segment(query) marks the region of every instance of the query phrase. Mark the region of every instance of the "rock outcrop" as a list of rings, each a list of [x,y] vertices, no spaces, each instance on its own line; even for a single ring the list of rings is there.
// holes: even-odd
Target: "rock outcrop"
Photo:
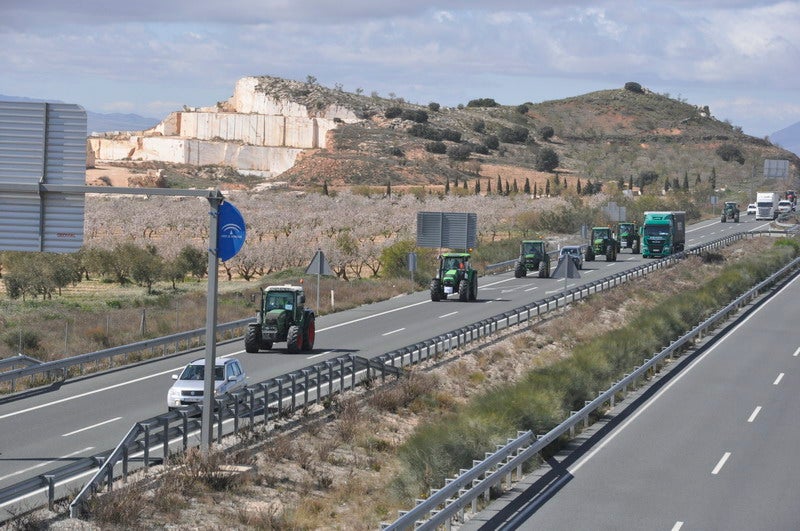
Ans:
[[[238,80],[231,98],[212,107],[188,108],[172,113],[152,129],[140,132],[93,136],[88,139],[88,151],[94,160],[117,161],[125,160],[158,161],[197,165],[228,165],[243,173],[274,177],[292,167],[299,153],[308,149],[326,148],[327,133],[341,123],[354,123],[361,120],[354,111],[330,96],[333,92],[314,83],[304,83],[269,77],[247,77]]]

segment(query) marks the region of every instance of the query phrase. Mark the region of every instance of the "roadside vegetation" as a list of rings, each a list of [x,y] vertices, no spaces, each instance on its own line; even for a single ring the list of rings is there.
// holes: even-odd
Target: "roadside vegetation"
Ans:
[[[241,435],[235,448],[203,457],[193,452],[172,461],[162,473],[94,499],[86,529],[114,529],[161,526],[177,529],[222,526],[241,529],[375,529],[396,517],[398,509],[408,508],[451,475],[520,429],[544,433],[635,365],[724,304],[799,254],[800,245],[794,240],[763,237],[745,240],[722,250],[686,260],[672,268],[579,302],[557,315],[464,351],[413,369],[408,376],[390,384],[336,399],[323,411],[308,411],[309,419],[298,427],[289,420]],[[247,466],[234,481],[220,471],[220,464]]]

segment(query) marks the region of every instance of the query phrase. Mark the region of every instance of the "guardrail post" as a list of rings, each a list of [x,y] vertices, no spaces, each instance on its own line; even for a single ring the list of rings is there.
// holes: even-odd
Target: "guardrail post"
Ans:
[[[166,465],[168,461],[169,451],[169,421],[166,416],[161,419],[163,429],[163,464]]]
[[[44,478],[47,482],[48,498],[48,507],[50,511],[54,511],[55,486],[54,475],[45,475]]]
[[[238,392],[234,395],[232,395],[234,402],[234,433],[238,434],[239,430],[240,405],[240,392]]]
[[[268,382],[262,383],[262,388],[264,392],[264,423],[266,427],[266,425],[269,419],[269,386]]]
[[[291,412],[293,413],[296,409],[296,396],[297,392],[296,385],[296,377],[295,373],[290,375],[291,385]]]
[[[343,356],[338,359],[339,363],[339,367],[340,375],[339,373],[340,386],[339,391],[340,393],[344,392],[344,386],[345,370],[344,368],[345,364],[345,360]]]
[[[349,356],[351,364],[351,389],[355,389],[356,385],[356,373],[355,360],[355,356],[351,354]],[[369,376],[369,365],[367,368],[367,376]]]
[[[144,427],[144,448],[143,459],[145,471],[149,470],[149,462],[150,440],[150,426],[146,424]]]
[[[277,385],[278,392],[277,399],[277,414],[279,418],[283,410],[283,388],[282,384],[283,380],[282,378],[275,378]]]
[[[304,407],[308,407],[309,397],[308,399],[309,391],[309,379],[310,369],[304,368],[302,372],[304,376]]]
[[[247,396],[249,400],[249,425],[250,429],[253,429],[255,422],[255,390],[247,388]]]
[[[223,432],[223,422],[224,414],[221,400],[215,400],[215,404],[217,409],[218,414],[217,437],[217,442],[220,443],[222,442]],[[213,425],[213,417],[211,421]]]

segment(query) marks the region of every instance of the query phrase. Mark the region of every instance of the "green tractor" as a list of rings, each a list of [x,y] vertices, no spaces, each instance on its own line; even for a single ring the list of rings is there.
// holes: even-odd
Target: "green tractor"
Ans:
[[[269,286],[263,290],[260,310],[257,315],[256,323],[250,324],[245,335],[245,350],[249,353],[256,353],[262,350],[271,350],[274,342],[286,342],[288,353],[295,353],[313,350],[315,335],[315,313],[310,309],[304,308],[305,298],[303,288],[299,286],[283,285],[281,286]]]
[[[521,243],[520,250],[520,256],[515,268],[515,278],[525,277],[528,271],[537,271],[539,278],[549,278],[550,274],[550,257],[547,251],[547,243],[543,240],[526,240]]]
[[[585,261],[593,261],[597,255],[605,255],[607,261],[616,261],[618,243],[614,238],[613,230],[609,227],[592,227],[590,243],[587,247],[585,254]]]
[[[622,249],[631,249],[633,254],[640,254],[640,234],[636,223],[632,222],[621,222],[617,224],[617,252],[620,253]]]
[[[451,294],[458,293],[460,301],[473,301],[477,300],[478,280],[477,270],[473,269],[469,261],[470,253],[444,253],[439,258],[439,264],[436,277],[431,280],[430,287],[431,300],[435,302],[445,299]]]
[[[724,223],[729,220],[738,223],[740,213],[738,205],[735,201],[726,201],[724,205],[723,210],[721,216],[721,222]]]

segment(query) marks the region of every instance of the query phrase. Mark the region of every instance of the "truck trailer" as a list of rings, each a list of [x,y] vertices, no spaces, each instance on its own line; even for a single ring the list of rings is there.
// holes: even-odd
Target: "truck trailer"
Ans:
[[[660,212],[645,212],[642,226],[640,230],[641,234],[641,250],[643,258],[664,257],[684,250],[685,240],[685,211],[670,211]]]
[[[776,192],[758,192],[756,199],[757,210],[756,213],[756,220],[773,220],[777,218],[778,212],[778,206],[780,199],[780,194]]]

